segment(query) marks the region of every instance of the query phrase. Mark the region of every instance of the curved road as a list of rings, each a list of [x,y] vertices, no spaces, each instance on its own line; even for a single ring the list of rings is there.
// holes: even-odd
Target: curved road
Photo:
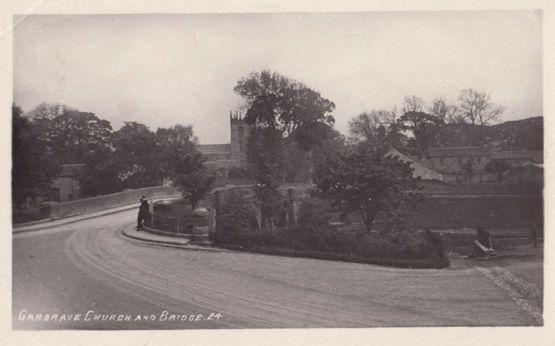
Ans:
[[[221,251],[194,251],[143,243],[123,236],[122,230],[133,226],[136,211],[126,211],[48,229],[25,233],[13,233],[13,324],[16,329],[164,329],[209,328],[339,327],[485,325],[541,325],[541,262],[521,260],[516,264],[500,262],[488,265],[470,266],[456,262],[453,268],[442,270],[419,270],[397,269],[361,264]]]

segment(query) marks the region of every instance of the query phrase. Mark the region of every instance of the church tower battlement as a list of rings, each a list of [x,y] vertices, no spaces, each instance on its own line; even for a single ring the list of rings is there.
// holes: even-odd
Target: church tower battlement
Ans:
[[[250,125],[246,123],[244,115],[239,112],[234,112],[230,111],[230,123],[231,141],[230,145],[231,153],[231,159],[246,160],[247,146],[248,138],[250,134]]]

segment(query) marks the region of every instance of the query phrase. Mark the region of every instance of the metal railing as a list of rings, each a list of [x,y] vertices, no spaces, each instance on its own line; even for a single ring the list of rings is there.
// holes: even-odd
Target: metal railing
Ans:
[[[154,230],[177,234],[180,235],[189,235],[193,233],[193,224],[191,216],[167,216],[155,214],[151,214],[147,219],[145,223],[147,227],[153,228]]]

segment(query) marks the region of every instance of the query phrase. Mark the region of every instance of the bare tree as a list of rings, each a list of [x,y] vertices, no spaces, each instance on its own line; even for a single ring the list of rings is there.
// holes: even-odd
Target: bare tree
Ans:
[[[377,141],[377,139],[381,130],[388,131],[395,123],[395,114],[385,110],[373,110],[369,112],[364,112],[349,121],[349,127],[351,136],[350,141],[357,143],[364,141],[373,142]]]
[[[395,110],[390,111],[384,110],[373,110],[369,112],[365,112],[360,114],[349,122],[349,126],[350,136],[349,141],[353,144],[364,144],[372,149],[378,161],[385,153],[388,148],[397,144],[399,135],[398,125],[396,119]]]
[[[404,103],[402,109],[402,114],[408,113],[411,112],[422,112],[424,108],[425,105],[423,99],[415,95],[410,95],[412,96],[406,96],[404,99]]]
[[[460,115],[469,121],[473,125],[486,125],[497,118],[504,110],[504,108],[491,102],[489,94],[483,92],[479,92],[473,89],[463,89],[459,95],[459,105]]]
[[[448,104],[444,97],[437,97],[432,101],[432,105],[429,109],[430,114],[435,115],[445,123],[460,123],[461,119],[458,113],[458,108],[456,105]]]

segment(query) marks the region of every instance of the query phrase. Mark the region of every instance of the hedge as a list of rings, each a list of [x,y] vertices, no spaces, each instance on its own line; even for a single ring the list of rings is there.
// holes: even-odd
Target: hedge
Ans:
[[[300,206],[299,226],[293,229],[258,229],[256,223],[256,211],[251,202],[244,199],[239,195],[233,195],[222,202],[222,211],[217,221],[218,228],[214,240],[219,247],[271,254],[299,257],[307,257],[413,268],[443,268],[449,266],[449,260],[440,237],[430,232],[401,231],[370,235],[364,232],[340,232],[327,226],[330,215],[325,212],[326,208],[322,203],[312,201]]]

